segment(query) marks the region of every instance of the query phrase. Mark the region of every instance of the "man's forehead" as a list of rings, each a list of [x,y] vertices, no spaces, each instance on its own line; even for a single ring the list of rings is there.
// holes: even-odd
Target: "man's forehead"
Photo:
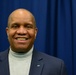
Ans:
[[[17,16],[22,15],[20,16],[24,15],[33,16],[31,12],[27,11],[28,10],[18,9],[20,10],[16,10],[10,14],[10,16],[14,17],[12,16],[16,16],[19,15]]]
[[[8,19],[8,26],[10,22],[14,19],[19,19],[17,18],[22,19],[28,20],[28,19],[32,21],[33,22],[35,22],[35,19],[32,13],[29,11],[25,9],[18,9],[14,11],[10,14],[10,15]]]

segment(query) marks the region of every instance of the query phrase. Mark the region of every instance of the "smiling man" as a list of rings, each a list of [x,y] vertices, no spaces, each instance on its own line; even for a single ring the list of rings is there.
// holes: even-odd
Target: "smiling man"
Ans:
[[[50,56],[46,54],[36,51],[34,47],[34,42],[36,38],[37,32],[38,31],[36,25],[34,15],[33,17],[32,13],[25,9],[18,9],[14,11],[13,11],[10,15],[8,19],[8,27],[7,25],[6,30],[8,38],[10,45],[9,49],[4,51],[5,52],[1,52],[0,55],[0,74],[3,75],[67,75],[65,66],[63,60],[57,58],[52,56]]]
[[[34,16],[29,12],[28,11],[23,9],[20,9],[15,11],[9,16],[8,23],[8,27],[6,29],[8,37],[10,44],[12,50],[16,52],[27,52],[32,48],[34,41],[36,37],[37,32],[37,28],[36,28]]]

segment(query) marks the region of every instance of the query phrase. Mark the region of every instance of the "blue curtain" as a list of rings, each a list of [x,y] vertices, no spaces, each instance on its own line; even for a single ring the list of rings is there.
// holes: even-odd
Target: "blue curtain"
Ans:
[[[36,23],[38,28],[38,33],[37,38],[35,42],[35,46],[37,50],[41,51],[50,55],[63,59],[66,65],[68,73],[68,75],[76,75],[76,0],[1,0],[0,3],[0,51],[6,50],[9,46],[8,39],[7,41],[6,29],[5,31],[7,24],[7,19],[9,14],[14,10],[18,8],[23,8],[27,9],[33,13],[36,19]]]

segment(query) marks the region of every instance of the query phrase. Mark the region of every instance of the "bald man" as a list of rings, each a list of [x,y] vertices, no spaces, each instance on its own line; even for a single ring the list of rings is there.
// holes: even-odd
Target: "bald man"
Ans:
[[[38,29],[37,29],[34,16],[33,17],[32,13],[25,9],[18,9],[14,11],[9,15],[8,22],[8,26],[6,27],[6,31],[10,45],[9,49],[5,50],[5,51],[0,53],[0,75],[67,75],[66,70],[64,63],[61,59],[56,58],[52,56],[50,56],[46,54],[36,51],[34,47],[34,41],[35,41]]]

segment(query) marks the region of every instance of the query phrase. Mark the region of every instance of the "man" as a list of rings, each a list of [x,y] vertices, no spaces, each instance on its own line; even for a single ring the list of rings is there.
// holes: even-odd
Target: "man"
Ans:
[[[8,19],[8,27],[6,29],[7,34],[10,45],[9,49],[4,51],[5,52],[1,52],[0,55],[0,75],[67,75],[64,63],[61,59],[56,58],[43,53],[36,51],[34,47],[34,43],[37,33],[37,29],[34,16],[33,17],[32,13],[25,9],[18,9],[14,11],[10,14],[10,15]]]

